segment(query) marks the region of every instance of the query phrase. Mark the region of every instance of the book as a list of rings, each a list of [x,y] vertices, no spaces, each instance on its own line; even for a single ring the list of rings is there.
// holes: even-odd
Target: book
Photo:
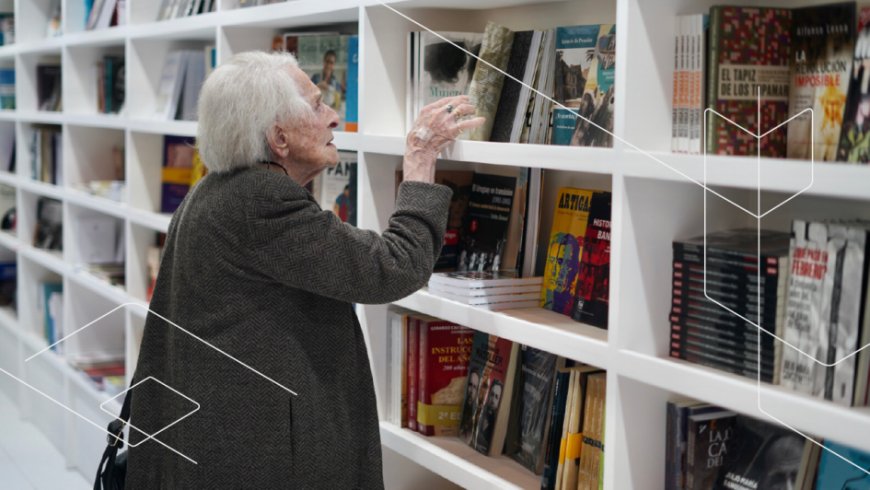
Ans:
[[[580,266],[576,285],[575,302],[571,317],[575,320],[606,329],[608,324],[609,292],[610,238],[611,192],[595,192],[592,196],[580,262]]]
[[[687,426],[686,474],[685,485],[686,490],[698,490],[712,488],[720,470],[725,465],[725,456],[733,450],[734,429],[736,424],[736,413],[724,410],[699,414],[689,415]]]
[[[349,132],[357,132],[358,128],[359,72],[359,37],[355,35],[347,37],[347,56],[348,62],[346,88],[345,93],[344,131]]]
[[[518,109],[525,113],[524,107],[519,109],[521,99],[522,85],[511,77],[524,82],[527,65],[530,61],[529,56],[535,31],[521,31],[515,32],[509,59],[507,63],[506,72],[510,77],[504,77],[504,79],[495,114],[492,119],[492,127],[489,141],[498,142],[512,142],[511,137]]]
[[[481,61],[477,62],[468,90],[469,99],[471,103],[475,105],[477,115],[485,118],[484,123],[470,131],[467,139],[475,141],[489,141],[504,81],[503,73],[506,69],[510,56],[514,35],[513,31],[489,21],[484,32],[479,57]]]
[[[565,187],[559,190],[549,241],[544,277],[544,283],[541,293],[541,307],[569,316],[573,313],[576,300],[576,286],[580,269],[580,265],[593,191]]]
[[[615,65],[616,39],[615,24],[601,24],[595,49],[595,56],[589,68],[580,109],[586,119],[577,118],[569,144],[573,146],[594,146],[611,147],[613,139],[613,116],[615,97]]]
[[[60,65],[50,65],[40,64],[36,66],[37,90],[37,105],[39,110],[44,111],[58,111],[62,110],[61,83],[62,74]]]
[[[483,33],[459,32],[439,32],[437,36],[427,31],[420,31],[415,44],[414,63],[417,68],[413,93],[411,120],[407,121],[407,127],[411,129],[414,119],[423,107],[436,100],[446,97],[468,94],[477,61],[469,52],[476,56],[480,53],[483,37]]]
[[[710,11],[710,26],[708,59],[707,107],[714,110],[729,120],[756,134],[763,134],[788,118],[789,88],[789,53],[791,26],[791,11],[787,9],[731,6],[713,6]],[[786,129],[782,128],[757,141],[754,135],[745,133],[717,115],[711,113],[706,116],[706,150],[708,154],[756,155],[760,143],[760,155],[764,157],[784,157],[786,153]],[[756,121],[757,105],[760,90],[761,101],[761,121]]]
[[[606,372],[597,372],[588,376],[586,402],[584,409],[582,444],[580,452],[580,461],[578,471],[578,488],[600,488],[603,482],[604,452],[604,432],[606,408]]]
[[[542,471],[541,490],[554,490],[556,481],[556,474],[560,457],[561,435],[561,430],[563,426],[571,372],[570,368],[560,367],[556,371],[552,397],[552,402],[548,409],[549,415],[544,456],[544,466]]]
[[[475,173],[472,181],[471,192],[465,216],[463,220],[462,244],[457,266],[458,271],[497,271],[502,269],[503,256],[507,240],[512,206],[515,192],[516,178],[508,176]]]
[[[43,197],[37,198],[36,224],[34,228],[33,246],[41,249],[61,251],[63,246],[63,207],[61,202],[54,199]]]
[[[439,273],[435,273],[430,276],[429,285],[442,285],[452,287],[470,289],[487,289],[493,287],[508,287],[534,285],[539,285],[543,282],[541,277],[537,277],[521,278],[516,271],[491,271],[487,272],[467,271],[462,272],[456,271],[457,272]]]
[[[471,357],[469,361],[469,379],[463,404],[459,437],[477,451],[486,455],[494,456],[502,453],[508,420],[508,413],[514,385],[519,345],[506,339],[476,331],[473,339]],[[473,375],[479,376],[479,385],[475,393],[471,379]]]
[[[471,329],[435,318],[421,317],[419,324],[419,368],[417,422],[417,431],[428,436],[456,436],[458,433],[473,333]]]
[[[557,369],[565,365],[564,358],[560,358],[554,354],[524,345],[520,349],[520,370],[516,385],[521,388],[514,393],[515,404],[510,411],[513,424],[509,424],[505,447],[505,453],[536,474],[543,473],[547,425],[550,419],[550,408],[554,381]]]
[[[862,6],[858,12],[857,26],[854,55],[852,59],[852,69],[845,104],[836,161],[867,164],[870,160],[870,152],[864,147],[868,134],[864,124],[864,118],[861,107],[870,102],[870,87],[864,82],[870,74],[867,65],[870,54],[864,48],[870,40],[870,7]]]
[[[193,176],[193,166],[195,151],[195,139],[191,137],[186,137],[168,135],[164,137],[163,152],[163,163],[161,183],[161,202],[160,213],[173,213],[181,203],[189,190]]]
[[[184,84],[184,78],[187,71],[186,66],[187,60],[189,59],[185,52],[181,50],[175,50],[166,55],[155,99],[155,115],[162,119],[170,120],[175,119],[179,109],[179,102],[181,98]]]
[[[343,222],[348,222],[355,225],[356,221],[356,200],[351,198],[351,194],[355,194],[356,186],[355,177],[357,170],[357,156],[356,152],[339,151],[339,161],[337,165],[327,168],[314,179],[312,193],[322,209],[330,211],[337,215]]]
[[[832,161],[836,159],[850,78],[854,46],[856,6],[854,2],[841,3],[801,8],[792,10],[791,55],[791,77],[789,93],[789,115],[792,116],[808,108],[813,108],[814,118],[807,114],[790,121],[787,130],[787,157],[819,161]]]
[[[594,101],[591,93],[584,98],[586,83],[590,75],[589,71],[595,56],[595,51],[601,26],[598,24],[557,27],[555,31],[555,90],[554,99],[565,107],[554,106],[553,111],[553,128],[550,143],[557,145],[569,145],[577,123],[577,117],[572,111],[589,119],[594,109]]]
[[[827,450],[822,450],[818,465],[818,471],[815,483],[817,489],[855,489],[870,488],[870,453],[846,446],[826,439],[824,446]],[[836,455],[829,451],[835,451]],[[841,457],[847,460],[845,462]]]
[[[795,480],[799,467],[805,443],[812,444],[791,429],[742,415],[737,415],[734,427],[734,445],[730,446],[713,488],[727,488],[735,490],[749,490],[773,488],[794,488]]]

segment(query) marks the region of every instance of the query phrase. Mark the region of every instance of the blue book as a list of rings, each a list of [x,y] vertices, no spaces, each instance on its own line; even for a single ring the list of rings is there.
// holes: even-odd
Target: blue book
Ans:
[[[595,50],[599,35],[600,24],[558,27],[555,33],[555,50],[556,48],[554,99],[569,109],[554,106],[551,145],[569,145],[575,129],[577,116],[572,111],[588,117],[594,107],[594,103],[584,102],[583,96],[595,55]]]
[[[831,441],[825,441],[824,447],[839,454],[859,467],[864,469],[864,471],[856,467],[827,450],[822,449],[815,488],[819,489],[866,490],[870,489],[870,474],[866,473],[870,470],[870,453],[862,451]]]
[[[345,131],[350,132],[356,132],[358,129],[358,47],[359,42],[358,36],[354,35],[349,37],[347,43],[348,69],[346,77],[345,122]]]

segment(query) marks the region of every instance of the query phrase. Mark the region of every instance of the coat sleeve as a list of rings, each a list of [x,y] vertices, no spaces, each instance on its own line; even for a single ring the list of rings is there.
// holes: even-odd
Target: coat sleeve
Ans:
[[[332,212],[321,210],[317,204],[298,192],[286,193],[280,198],[269,198],[265,193],[247,215],[255,267],[265,275],[291,287],[344,301],[369,304],[388,303],[407,296],[426,284],[440,253],[452,191],[446,186],[416,182],[404,182],[400,185],[395,210],[385,231],[381,234],[342,223]]]

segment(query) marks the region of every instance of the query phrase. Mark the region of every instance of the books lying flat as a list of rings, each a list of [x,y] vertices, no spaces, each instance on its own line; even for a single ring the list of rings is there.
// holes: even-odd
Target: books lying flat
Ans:
[[[541,287],[540,284],[535,284],[512,286],[484,287],[485,288],[466,288],[430,282],[429,287],[430,293],[436,291],[459,296],[468,297],[488,297],[506,295],[516,295],[526,293],[533,293],[539,297]]]
[[[529,293],[516,293],[498,294],[483,296],[469,296],[460,294],[456,294],[439,289],[430,287],[429,290],[432,294],[466,304],[473,305],[483,305],[496,303],[537,301],[539,293],[537,291]]]
[[[486,271],[484,272],[472,271],[459,272],[435,273],[430,278],[429,285],[444,285],[465,288],[484,288],[505,286],[538,285],[542,284],[542,277],[521,278],[516,271]]]

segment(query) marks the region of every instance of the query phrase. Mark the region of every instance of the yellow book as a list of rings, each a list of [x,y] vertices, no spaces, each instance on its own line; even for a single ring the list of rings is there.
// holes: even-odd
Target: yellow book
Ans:
[[[541,307],[570,316],[574,308],[576,284],[579,275],[582,252],[591,202],[594,191],[566,187],[560,189],[555,210],[548,248],[541,298]]]

